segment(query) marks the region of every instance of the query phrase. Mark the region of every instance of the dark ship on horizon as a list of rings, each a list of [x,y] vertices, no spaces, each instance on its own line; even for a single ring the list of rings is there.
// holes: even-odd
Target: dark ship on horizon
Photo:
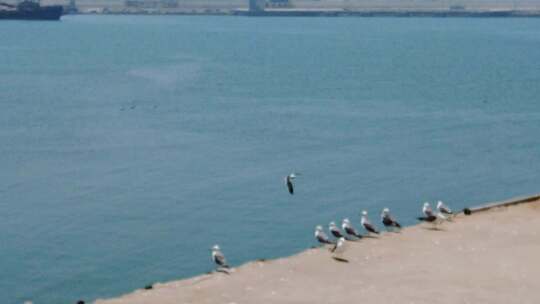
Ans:
[[[27,20],[59,20],[63,12],[63,6],[59,5],[41,6],[39,2],[25,0],[16,5],[0,2],[0,19]]]

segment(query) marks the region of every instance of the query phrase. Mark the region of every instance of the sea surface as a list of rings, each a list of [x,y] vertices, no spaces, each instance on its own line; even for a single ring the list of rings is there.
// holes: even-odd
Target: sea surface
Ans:
[[[213,270],[209,248],[218,243],[233,266],[258,258],[272,258],[294,254],[314,245],[313,227],[349,217],[358,228],[360,210],[368,210],[372,221],[378,222],[380,210],[387,206],[403,224],[413,225],[424,201],[443,200],[456,209],[480,203],[540,192],[540,19],[394,18],[273,18],[157,16],[65,16],[61,22],[0,22],[0,271],[1,303],[57,304],[117,296],[154,282],[185,278]],[[300,172],[294,197],[288,194],[282,178],[290,172]]]

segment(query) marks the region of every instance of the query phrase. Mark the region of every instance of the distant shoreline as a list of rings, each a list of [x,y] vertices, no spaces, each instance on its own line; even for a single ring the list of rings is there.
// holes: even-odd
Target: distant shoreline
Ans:
[[[344,17],[540,17],[540,11],[524,11],[502,10],[483,10],[479,11],[455,10],[314,10],[292,9],[273,9],[258,12],[242,11],[236,11],[235,14],[256,17],[272,16],[275,17]]]
[[[234,16],[257,17],[398,17],[402,18],[411,17],[452,18],[517,18],[533,18],[540,17],[540,11],[534,10],[431,10],[354,10],[332,9],[270,9],[263,11],[250,11],[246,9],[239,9],[235,10],[211,10],[169,11],[93,11],[72,13],[67,15],[169,15],[192,16]]]
[[[332,260],[330,252],[323,248],[308,249],[298,254],[273,260],[248,262],[235,268],[231,274],[212,273],[172,282],[154,284],[150,290],[140,290],[115,298],[95,301],[100,304],[238,303],[349,303],[354,299],[375,303],[383,297],[387,303],[431,303],[435,297],[440,304],[461,303],[465,298],[472,303],[505,303],[525,301],[532,304],[540,300],[534,278],[540,270],[540,264],[535,262],[540,251],[540,243],[536,242],[540,225],[540,199],[538,195],[483,205],[469,209],[483,212],[469,216],[459,213],[452,222],[444,223],[440,229],[433,230],[424,224],[407,227],[400,233],[385,233],[377,238],[367,238],[358,242],[349,242],[344,256],[349,262],[343,263]]]

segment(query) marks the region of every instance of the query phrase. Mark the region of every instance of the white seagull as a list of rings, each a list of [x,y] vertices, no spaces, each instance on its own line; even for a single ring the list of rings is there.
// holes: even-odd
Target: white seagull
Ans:
[[[442,213],[445,214],[449,215],[453,215],[453,213],[451,209],[441,201],[438,201],[437,206],[437,210]]]
[[[330,250],[334,255],[339,257],[344,253],[346,246],[346,241],[344,237],[340,237],[334,247]]]
[[[329,230],[333,236],[339,239],[340,238],[345,237],[333,221],[329,223]]]
[[[294,193],[293,180],[298,176],[301,174],[297,173],[291,173],[285,177],[285,182],[289,192],[292,196]]]
[[[423,205],[422,211],[425,216],[427,217],[434,216],[434,214],[430,205],[429,202],[425,202]]]
[[[401,225],[390,215],[390,211],[389,208],[384,208],[382,211],[381,216],[381,220],[383,224],[387,229],[388,230],[392,230],[395,228],[401,228]]]
[[[379,232],[371,223],[368,219],[367,216],[367,211],[363,210],[365,211],[362,211],[361,223],[366,230],[371,233],[379,234]]]
[[[436,225],[442,223],[440,222],[448,219],[445,216],[439,212],[435,213],[433,212],[429,203],[425,202],[423,206],[422,211],[424,215],[423,217],[419,217],[417,218],[418,220],[428,222],[433,224]]]
[[[355,237],[359,239],[363,237],[360,233],[356,231],[350,222],[351,221],[347,218],[345,218],[342,222],[342,228],[347,234]]]
[[[324,231],[322,226],[318,225],[315,230],[315,237],[318,241],[319,243],[326,244],[335,244],[335,242],[331,241]]]
[[[218,245],[214,245],[212,248],[212,258],[218,267],[219,268],[229,268],[229,267],[223,254],[220,250],[220,248]]]

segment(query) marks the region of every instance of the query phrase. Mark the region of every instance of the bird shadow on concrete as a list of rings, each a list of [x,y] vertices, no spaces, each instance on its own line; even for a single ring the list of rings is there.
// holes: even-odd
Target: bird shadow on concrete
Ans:
[[[333,258],[333,259],[339,262],[345,263],[349,263],[349,262],[348,260],[344,258],[336,257],[335,256],[331,258]]]
[[[227,269],[223,268],[219,268],[214,271],[216,272],[223,273],[227,275],[230,275],[230,273]]]
[[[331,248],[336,245],[334,244],[336,243],[332,243],[330,244],[322,244],[315,246],[311,246],[310,249],[314,249],[327,248]]]
[[[438,227],[422,227],[422,229],[433,231],[446,231],[445,229]]]
[[[379,237],[379,235],[363,235],[363,238],[370,239],[378,239]]]

